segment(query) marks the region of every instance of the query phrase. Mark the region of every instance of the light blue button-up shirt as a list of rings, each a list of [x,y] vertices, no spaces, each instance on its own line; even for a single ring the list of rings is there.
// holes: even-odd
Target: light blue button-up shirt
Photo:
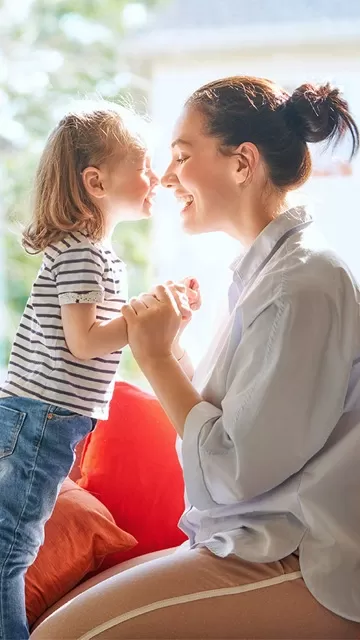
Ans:
[[[203,545],[222,557],[232,553],[249,561],[268,562],[280,559],[298,549],[303,577],[312,594],[325,606],[343,617],[360,622],[360,325],[358,288],[347,268],[326,246],[304,208],[299,207],[288,211],[269,224],[246,253],[233,264],[233,280],[229,292],[229,310],[211,348],[195,374],[194,384],[205,399],[190,411],[186,421],[181,454],[186,487],[187,510],[179,523],[194,545]]]

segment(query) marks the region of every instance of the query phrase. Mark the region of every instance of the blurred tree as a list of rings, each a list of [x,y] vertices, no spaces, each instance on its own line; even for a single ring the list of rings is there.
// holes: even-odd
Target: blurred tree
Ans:
[[[6,273],[2,275],[6,284],[7,309],[5,354],[7,358],[12,340],[41,258],[27,255],[20,246],[20,225],[28,219],[31,205],[31,187],[37,163],[45,140],[67,103],[74,99],[99,95],[107,99],[116,100],[125,95],[131,95],[134,106],[141,111],[147,103],[143,90],[129,85],[129,74],[118,54],[118,43],[124,32],[124,8],[137,11],[151,8],[158,0],[145,0],[140,3],[130,3],[125,0],[20,0],[0,0],[0,109],[2,115],[0,125],[0,156],[3,173],[0,194],[5,221]],[[149,226],[146,222],[122,225],[115,237],[116,249],[129,266],[130,294],[135,294],[148,286],[150,271],[148,260]],[[136,366],[128,354],[125,359],[126,375],[137,374]]]

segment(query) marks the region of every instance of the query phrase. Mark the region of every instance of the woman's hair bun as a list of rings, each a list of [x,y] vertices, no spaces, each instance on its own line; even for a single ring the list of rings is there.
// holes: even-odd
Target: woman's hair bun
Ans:
[[[359,133],[356,125],[350,113],[347,101],[341,95],[340,91],[328,83],[324,85],[304,84],[297,88],[285,103],[285,116],[289,126],[304,142],[313,143],[327,140],[331,143],[337,144],[346,134],[350,133],[352,144],[351,158],[359,149]]]

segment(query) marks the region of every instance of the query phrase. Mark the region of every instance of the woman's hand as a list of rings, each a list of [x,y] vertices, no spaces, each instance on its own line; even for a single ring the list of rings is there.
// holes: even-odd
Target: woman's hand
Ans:
[[[189,277],[185,277],[180,283],[185,285],[190,307],[192,311],[199,310],[202,303],[200,291],[200,286],[198,280],[195,278]]]
[[[132,298],[128,304],[122,307],[122,314],[127,323],[129,344],[135,358],[141,367],[143,361],[171,356],[173,342],[179,331],[182,318],[187,319],[192,315],[187,298],[182,292],[175,292],[173,287],[159,285],[153,289],[152,294],[143,294],[136,298]]]
[[[201,302],[200,287],[198,282],[195,278],[187,277],[177,283],[170,280],[166,282],[166,286],[168,286],[172,293],[180,309],[182,305],[186,301],[192,311],[198,310],[201,306]],[[183,315],[178,333],[174,341],[179,342],[181,336],[185,329],[191,321],[192,314]]]
[[[153,290],[153,294],[143,294],[137,298],[132,299],[129,304],[122,307],[123,316],[127,324],[128,340],[134,356],[173,424],[178,433],[182,438],[186,418],[193,407],[201,402],[202,398],[194,388],[190,381],[191,376],[187,374],[182,365],[177,362],[172,350],[175,337],[178,333],[182,319],[192,316],[187,295],[182,290],[178,291],[171,286],[158,286]]]

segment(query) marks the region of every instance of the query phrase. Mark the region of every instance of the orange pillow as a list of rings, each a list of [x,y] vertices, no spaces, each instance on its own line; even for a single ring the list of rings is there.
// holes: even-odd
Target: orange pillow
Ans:
[[[104,422],[99,422],[93,432],[87,436],[80,465],[82,476],[77,482],[101,500],[113,515],[118,526],[128,531],[137,539],[138,543],[132,550],[120,555],[109,556],[103,564],[108,567],[118,562],[150,552],[168,548],[181,544],[187,538],[177,525],[184,508],[184,487],[182,471],[179,464],[175,448],[176,432],[156,398],[125,382],[117,382],[111,404],[109,419]]]
[[[111,514],[95,497],[83,490],[67,477],[62,487],[52,515],[45,527],[45,540],[34,563],[28,570],[25,581],[27,614],[30,627],[41,614],[79,583],[88,573],[98,569],[106,556],[111,553],[124,551],[136,545],[136,540],[129,534],[117,527]]]

